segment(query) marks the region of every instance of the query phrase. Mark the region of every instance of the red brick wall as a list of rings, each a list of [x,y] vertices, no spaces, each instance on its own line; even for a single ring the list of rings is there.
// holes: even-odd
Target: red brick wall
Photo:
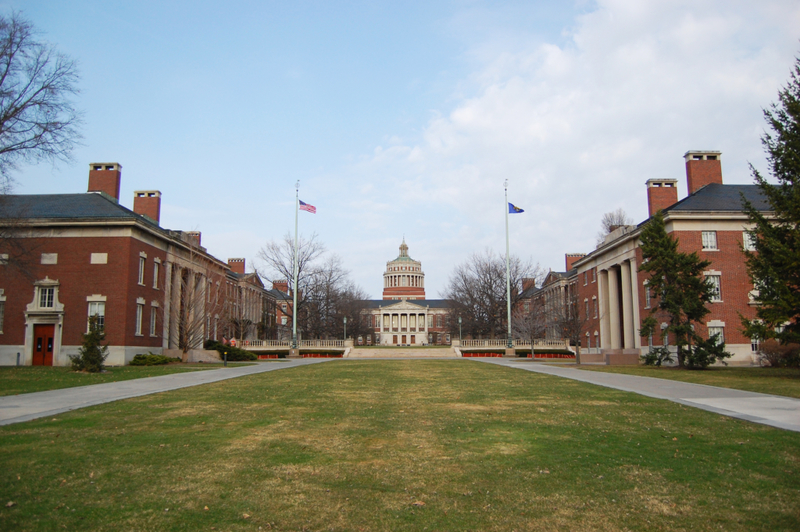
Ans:
[[[598,318],[594,318],[594,300],[598,295],[598,288],[599,280],[592,274],[597,270],[594,268],[588,268],[579,270],[576,283],[577,293],[577,302],[581,320],[584,324],[584,330],[582,334],[582,346],[587,347],[586,337],[585,333],[589,332],[591,339],[591,348],[597,347],[596,343],[600,337],[600,322],[599,317],[602,310],[598,307]],[[589,303],[589,313],[587,317],[586,313],[586,307],[585,298]],[[599,332],[597,336],[593,335],[595,331]],[[586,284],[583,283],[586,278]]]
[[[64,308],[62,345],[79,345],[86,330],[88,307],[86,297],[95,294],[106,296],[106,339],[109,345],[120,345],[161,347],[161,320],[159,320],[158,337],[151,338],[149,334],[150,302],[156,299],[163,310],[164,268],[165,254],[152,246],[128,237],[56,237],[26,240],[33,251],[28,277],[7,266],[0,266],[0,287],[5,289],[6,301],[4,334],[0,336],[0,343],[7,345],[22,344],[24,340],[24,314],[26,307],[34,298],[34,281],[47,277],[59,281],[58,297]],[[139,296],[146,300],[142,323],[142,336],[135,336],[136,300]],[[144,287],[138,284],[139,251],[147,253]],[[162,260],[159,288],[153,289],[153,265],[155,256]],[[53,265],[40,265],[41,253],[58,253],[58,262]],[[90,264],[91,253],[108,253],[108,264]]]

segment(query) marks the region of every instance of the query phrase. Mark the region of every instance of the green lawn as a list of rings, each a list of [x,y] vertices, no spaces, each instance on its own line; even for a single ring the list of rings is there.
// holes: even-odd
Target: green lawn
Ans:
[[[498,530],[800,530],[800,435],[662,401],[549,376],[468,361],[336,361],[261,374],[69,412],[47,419],[0,427],[0,530],[226,530],[366,530]]]
[[[0,396],[12,395],[65,388],[142,378],[189,371],[215,369],[223,367],[223,363],[215,364],[207,364],[172,364],[160,366],[137,366],[109,367],[106,372],[92,374],[72,371],[69,367],[17,366],[10,367],[0,366]],[[229,363],[229,366],[242,365],[248,364]]]
[[[722,367],[713,367],[702,370],[689,370],[672,367],[636,366],[593,366],[581,365],[580,369],[660,378],[750,391],[791,397],[800,398],[800,368]]]

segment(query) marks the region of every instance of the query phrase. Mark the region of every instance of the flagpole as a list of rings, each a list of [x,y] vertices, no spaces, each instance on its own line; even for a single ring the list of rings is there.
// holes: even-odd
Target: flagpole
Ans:
[[[298,349],[297,335],[297,288],[298,266],[298,223],[299,201],[299,179],[296,183],[295,226],[294,252],[293,259],[293,303],[292,312],[293,316],[292,333],[292,342],[291,349]]]
[[[505,218],[506,240],[506,274],[507,296],[507,322],[508,326],[507,343],[507,349],[513,349],[513,345],[511,325],[511,299],[510,282],[509,235],[509,224],[508,220],[509,208],[507,193],[508,180],[505,180],[504,184],[505,192]]]

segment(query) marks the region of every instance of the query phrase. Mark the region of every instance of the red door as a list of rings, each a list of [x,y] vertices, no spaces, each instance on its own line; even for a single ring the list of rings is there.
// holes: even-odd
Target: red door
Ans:
[[[46,325],[34,325],[33,366],[39,365],[52,366],[53,362],[54,334],[55,327],[53,323]]]

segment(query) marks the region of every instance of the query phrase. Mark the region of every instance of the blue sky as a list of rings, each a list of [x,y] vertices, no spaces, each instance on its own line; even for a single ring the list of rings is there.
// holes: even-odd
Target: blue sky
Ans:
[[[218,258],[246,257],[249,269],[258,266],[257,251],[267,242],[293,230],[295,181],[300,180],[301,199],[318,207],[316,216],[301,212],[301,233],[317,233],[330,251],[339,254],[354,278],[372,297],[380,297],[385,262],[395,257],[404,234],[412,257],[423,262],[428,296],[438,298],[454,265],[485,249],[504,252],[503,181],[509,179],[509,199],[527,211],[511,218],[511,252],[555,270],[564,270],[564,253],[592,251],[602,214],[621,207],[638,222],[646,218],[646,179],[669,177],[679,179],[680,198],[686,194],[682,154],[691,149],[720,149],[726,183],[751,183],[747,162],[765,168],[759,137],[765,128],[761,110],[774,100],[800,50],[800,5],[796,1],[628,0],[561,2],[446,1],[410,2],[138,2],[28,0],[0,2],[4,13],[19,9],[60,50],[78,60],[82,79],[77,105],[85,112],[84,140],[70,164],[25,166],[17,173],[16,193],[85,192],[89,162],[119,162],[123,167],[121,204],[131,207],[134,190],[157,189],[163,192],[162,227],[202,231],[204,245]]]

